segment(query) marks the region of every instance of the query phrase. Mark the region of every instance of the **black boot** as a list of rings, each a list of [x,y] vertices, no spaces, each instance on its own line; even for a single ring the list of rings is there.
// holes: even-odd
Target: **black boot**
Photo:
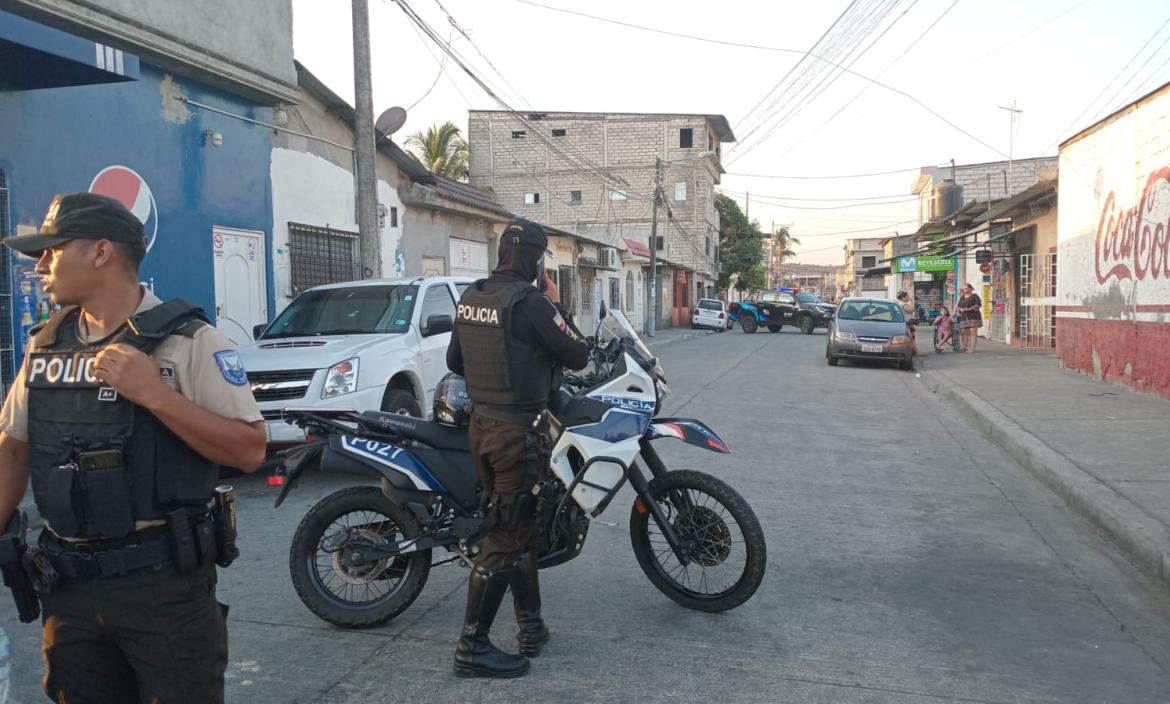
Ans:
[[[539,655],[544,644],[548,642],[550,634],[541,617],[541,601],[538,574],[537,557],[535,551],[528,551],[522,555],[512,573],[510,582],[517,623],[519,627],[517,638],[520,654],[529,657],[535,657]]]
[[[458,676],[507,678],[521,676],[529,670],[530,663],[523,655],[514,655],[497,649],[488,638],[489,630],[501,604],[511,576],[511,572],[490,572],[478,566],[471,571],[465,620],[454,658],[454,671]]]

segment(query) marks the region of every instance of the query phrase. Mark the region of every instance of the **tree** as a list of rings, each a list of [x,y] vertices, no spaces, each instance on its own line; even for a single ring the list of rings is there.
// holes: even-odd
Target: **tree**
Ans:
[[[797,255],[792,246],[801,244],[800,240],[791,236],[787,227],[781,227],[772,234],[773,243],[773,251],[778,253],[779,263],[782,264],[784,258]]]
[[[737,278],[736,289],[750,291],[757,290],[766,286],[765,269],[762,260],[764,255],[763,236],[757,221],[749,221],[734,199],[722,193],[716,193],[715,205],[720,217],[719,247],[722,269],[718,283],[719,289],[728,289],[733,276]]]
[[[408,136],[404,145],[407,153],[435,174],[461,181],[467,181],[469,170],[469,152],[467,144],[462,136],[460,128],[450,120],[440,125],[433,125],[424,132],[415,132]]]

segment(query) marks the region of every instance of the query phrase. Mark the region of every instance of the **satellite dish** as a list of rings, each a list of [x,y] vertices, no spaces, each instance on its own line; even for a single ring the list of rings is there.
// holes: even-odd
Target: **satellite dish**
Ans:
[[[396,106],[388,109],[381,113],[377,119],[375,125],[375,130],[380,137],[387,137],[399,130],[404,124],[407,117],[406,109]]]

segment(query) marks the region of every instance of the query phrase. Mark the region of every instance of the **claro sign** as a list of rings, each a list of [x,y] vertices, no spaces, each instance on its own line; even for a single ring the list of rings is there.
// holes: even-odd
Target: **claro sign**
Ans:
[[[1098,283],[1103,284],[1112,279],[1141,281],[1147,278],[1170,280],[1170,166],[1163,166],[1149,175],[1138,202],[1123,211],[1117,201],[1115,190],[1110,192],[1101,210],[1097,230],[1095,250],[1095,272]]]

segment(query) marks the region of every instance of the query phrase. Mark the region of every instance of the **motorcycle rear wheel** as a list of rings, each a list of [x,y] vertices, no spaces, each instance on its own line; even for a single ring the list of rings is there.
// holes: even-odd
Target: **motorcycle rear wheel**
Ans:
[[[431,550],[421,550],[399,558],[365,561],[349,559],[362,543],[383,544],[411,539],[421,534],[421,527],[413,514],[392,502],[377,487],[361,486],[340,490],[322,499],[304,517],[294,534],[289,555],[289,568],[294,587],[301,600],[317,617],[342,628],[365,628],[380,625],[401,614],[416,600],[427,580],[431,563]],[[364,589],[364,598],[353,598]]]
[[[630,517],[631,543],[639,565],[656,588],[684,607],[705,612],[719,612],[729,610],[746,602],[756,591],[762,582],[766,566],[766,542],[760,523],[743,497],[725,482],[701,472],[681,470],[669,472],[653,479],[649,486],[650,494],[662,509],[677,535],[689,547],[691,562],[685,566],[680,563],[639,497],[635,502]]]

